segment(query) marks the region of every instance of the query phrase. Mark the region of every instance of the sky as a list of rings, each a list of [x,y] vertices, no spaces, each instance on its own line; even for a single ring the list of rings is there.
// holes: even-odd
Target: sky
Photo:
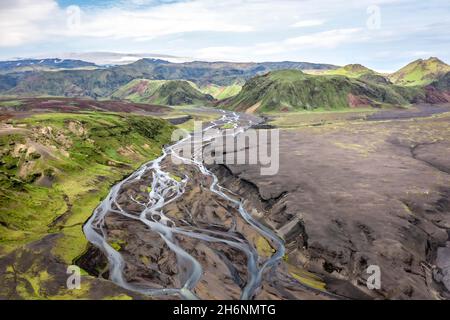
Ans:
[[[450,62],[450,1],[446,0],[225,0],[11,0],[0,0],[0,59],[40,56],[56,57],[59,53],[105,51],[111,52],[167,54],[199,60],[244,61],[282,61],[286,60],[338,64],[360,63],[379,71],[393,71],[416,59],[436,56],[448,63]]]

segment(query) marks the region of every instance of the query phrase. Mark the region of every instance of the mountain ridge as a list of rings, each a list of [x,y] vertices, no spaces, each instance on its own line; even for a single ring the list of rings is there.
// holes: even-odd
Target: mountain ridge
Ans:
[[[377,72],[361,64],[348,64],[344,66],[334,70],[329,71],[325,74],[340,75],[342,75],[350,77],[357,78],[363,75],[368,74],[376,74]]]
[[[448,85],[445,81],[433,87],[450,69],[449,65],[434,57],[425,60],[421,59],[412,62],[390,75],[381,74],[360,64],[351,64],[341,67],[332,65],[290,61],[257,63],[251,62],[234,62],[218,61],[214,62],[196,61],[177,63],[155,58],[144,58],[129,64],[91,70],[76,69],[72,70],[34,71],[0,73],[0,95],[23,97],[50,96],[103,99],[110,97],[116,91],[136,79],[147,79],[151,81],[168,81],[183,80],[191,84],[194,89],[179,82],[184,88],[177,92],[177,85],[173,82],[172,89],[180,95],[177,99],[156,99],[157,102],[170,101],[183,104],[191,100],[190,96],[194,97],[195,103],[206,100],[197,93],[191,91],[195,89],[211,95],[218,99],[229,99],[241,91],[241,84],[268,73],[287,69],[307,72],[314,71],[312,75],[319,76],[341,76],[352,80],[334,79],[336,85],[340,80],[345,88],[364,86],[371,92],[376,92],[375,97],[378,102],[380,93],[384,91],[384,100],[392,99],[400,104],[411,102],[436,101],[447,101],[447,95],[443,94],[443,86]],[[308,77],[309,81],[316,81],[318,86],[325,85],[324,91],[328,91],[331,78],[318,78]],[[353,97],[349,101],[357,105],[362,102]],[[345,105],[341,96],[339,106]],[[319,95],[310,92],[315,98]],[[303,72],[302,77],[307,77]]]
[[[44,59],[24,59],[14,60],[0,61],[0,73],[28,72],[33,71],[43,71],[60,70],[69,69],[92,68],[100,68],[94,63],[88,62],[81,60],[68,59],[50,58],[46,58]]]
[[[193,105],[211,103],[214,99],[211,95],[203,93],[193,84],[184,80],[160,80],[134,79],[125,85],[120,87],[112,93],[111,99],[127,100],[138,103],[150,103],[164,105]]]
[[[6,76],[0,76],[0,94],[16,96],[40,96],[44,95],[57,96],[103,98],[107,97],[120,87],[128,83],[132,80],[142,78],[152,80],[177,80],[181,79],[193,82],[200,87],[212,84],[220,86],[227,86],[240,81],[245,81],[257,75],[265,73],[274,69],[293,68],[323,68],[327,69],[336,67],[330,65],[312,64],[303,62],[247,63],[213,62],[199,62],[173,63],[158,59],[142,59],[130,64],[92,70],[66,70],[55,72],[40,72],[10,73]]]

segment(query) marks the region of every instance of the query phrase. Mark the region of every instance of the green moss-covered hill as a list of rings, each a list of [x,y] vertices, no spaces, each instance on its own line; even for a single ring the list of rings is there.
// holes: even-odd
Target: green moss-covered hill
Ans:
[[[121,87],[114,92],[111,97],[114,99],[128,100],[139,103],[147,103],[178,106],[176,105],[202,105],[213,101],[214,99],[211,95],[203,93],[196,88],[194,84],[187,81],[179,80],[158,80],[136,79]]]
[[[350,64],[333,70],[329,70],[324,74],[335,75],[340,75],[353,78],[358,78],[363,75],[370,74],[376,74],[376,72],[360,64]]]
[[[415,96],[419,94],[411,89],[405,89],[373,82],[336,75],[310,75],[297,70],[282,70],[271,72],[265,75],[256,77],[248,81],[239,94],[220,103],[219,106],[235,110],[251,112],[286,111],[322,109],[339,109],[352,107],[395,105],[404,105],[410,103],[408,95]]]
[[[390,80],[394,83],[399,85],[410,86],[426,85],[431,83],[437,80],[448,72],[450,72],[450,66],[445,63],[436,57],[432,57],[426,60],[420,59],[412,62],[389,76]]]
[[[419,59],[412,62],[393,73],[384,76],[360,64],[351,64],[335,69],[325,71],[324,74],[333,75],[340,75],[352,78],[357,78],[362,80],[380,83],[393,83],[402,86],[424,86],[438,80],[448,72],[450,72],[450,66],[436,57],[431,57],[428,59]]]
[[[378,84],[391,84],[387,77],[384,76],[371,69],[368,68],[360,64],[350,64],[343,67],[336,69],[327,71],[323,74],[332,75],[339,75],[344,76],[350,78],[360,79],[360,80]]]
[[[168,122],[151,117],[120,114],[87,112],[82,114],[66,113],[54,113],[35,115],[28,118],[12,120],[0,125],[0,298],[25,299],[76,298],[106,298],[93,293],[96,286],[103,286],[102,295],[107,293],[109,284],[87,275],[83,276],[83,290],[68,291],[65,285],[67,276],[66,268],[86,250],[87,243],[81,227],[114,183],[132,172],[141,164],[158,156],[163,145],[169,142],[173,128]],[[114,285],[110,294],[118,294]]]

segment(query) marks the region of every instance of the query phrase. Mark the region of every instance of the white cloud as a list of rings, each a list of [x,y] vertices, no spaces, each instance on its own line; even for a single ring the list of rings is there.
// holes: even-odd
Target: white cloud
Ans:
[[[54,40],[60,37],[97,38],[108,38],[146,41],[167,35],[192,32],[220,32],[239,33],[257,31],[269,31],[286,30],[293,26],[298,27],[319,26],[326,20],[321,16],[328,16],[338,10],[342,10],[341,6],[345,1],[322,0],[319,6],[316,1],[308,0],[299,1],[289,0],[239,0],[218,1],[214,0],[198,0],[175,2],[162,2],[154,0],[117,0],[116,4],[105,7],[91,7],[81,12],[80,24],[75,28],[69,26],[68,20],[74,18],[66,10],[58,6],[56,0],[43,0],[39,1],[27,0],[1,0],[9,5],[1,4],[0,23],[1,31],[0,46],[15,46],[41,40]],[[358,6],[369,0],[359,1]]]
[[[201,59],[242,60],[312,60],[320,62],[347,63],[356,59],[368,61],[391,61],[400,59],[401,53],[425,50],[448,57],[448,31],[449,23],[445,16],[448,5],[439,0],[430,0],[425,9],[419,0],[188,0],[175,2],[171,0],[117,0],[97,5],[92,1],[72,0],[73,4],[84,3],[79,21],[59,6],[57,0],[0,0],[0,43],[1,53],[4,57],[31,55],[37,55],[42,48],[49,52],[79,51],[158,52]],[[374,4],[379,5],[382,17],[381,30],[367,30],[366,23],[368,18],[367,7]],[[393,53],[382,55],[382,51],[388,51]],[[426,53],[418,51],[417,57]]]
[[[417,51],[408,52],[404,55],[407,57],[427,57],[434,56],[437,54],[433,51],[419,51],[421,50]]]
[[[364,34],[364,30],[360,28],[349,28],[345,29],[337,29],[320,32],[287,39],[284,43],[289,46],[304,46],[313,47],[332,48],[344,43],[354,42],[358,42],[365,39],[368,39],[368,36]]]
[[[200,31],[207,32],[248,32],[253,30],[253,27],[229,15],[223,15],[219,10],[215,10],[212,6],[206,5],[202,2],[184,2],[180,3],[162,5],[145,9],[134,10],[130,10],[126,8],[112,8],[105,10],[90,12],[84,12],[82,16],[82,22],[79,28],[66,35],[108,38],[129,38],[135,40],[145,41],[166,35],[181,33]]]
[[[214,47],[208,47],[197,50],[195,56],[200,59],[209,60],[209,59],[216,60],[225,60],[230,61],[238,59],[239,60],[243,52],[248,52],[252,47],[246,47],[240,46],[242,47],[232,46],[216,46]]]
[[[196,52],[195,56],[202,59],[213,60],[233,60],[237,61],[249,56],[264,57],[268,59],[277,54],[293,52],[306,49],[323,48],[328,49],[337,47],[343,44],[360,42],[370,40],[370,36],[362,29],[358,28],[350,28],[348,29],[336,29],[320,32],[312,33],[279,41],[275,41],[255,44],[247,46],[222,46],[202,48]]]
[[[58,6],[55,0],[43,0],[39,1],[27,0],[0,2],[0,47],[14,46],[52,39],[56,37],[107,38],[138,40],[147,40],[171,34],[200,31],[207,32],[248,32],[254,30],[252,26],[246,23],[242,14],[237,14],[236,10],[227,13],[227,6],[222,12],[221,5],[208,0],[174,3],[169,3],[151,7],[137,8],[133,5],[150,2],[145,0],[126,1],[130,5],[124,5],[125,2],[118,2],[118,7],[90,8],[81,12],[80,24],[73,28],[73,11],[69,12]]]
[[[42,39],[45,36],[39,31],[44,23],[46,23],[53,14],[58,11],[58,6],[54,0],[43,0],[39,1],[31,0],[8,0],[0,2],[0,47],[11,47],[21,45],[21,44]]]
[[[299,21],[291,25],[291,27],[298,28],[311,27],[323,25],[325,22],[325,20],[321,19],[309,19],[311,20],[307,20]]]

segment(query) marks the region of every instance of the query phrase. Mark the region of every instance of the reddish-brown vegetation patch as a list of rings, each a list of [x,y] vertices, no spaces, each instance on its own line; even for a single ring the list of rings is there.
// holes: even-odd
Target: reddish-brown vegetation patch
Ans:
[[[12,115],[10,114],[0,114],[0,121],[8,120],[8,119],[12,118]]]
[[[348,99],[348,103],[351,108],[373,106],[373,102],[368,99],[364,97],[354,95],[350,93],[349,92],[347,99]]]
[[[432,86],[427,86],[425,89],[426,98],[426,102],[429,103],[434,104],[445,103],[450,102],[450,91],[441,91],[437,89]]]
[[[8,112],[9,117],[13,116],[17,113],[30,112],[69,112],[92,111],[117,112],[130,113],[140,113],[159,114],[167,112],[171,109],[164,106],[129,102],[127,101],[99,101],[87,99],[71,98],[25,98],[23,99],[19,99],[20,105],[12,108],[5,107],[2,111]],[[7,116],[5,112],[2,116],[3,117]]]
[[[142,94],[146,91],[147,87],[147,85],[146,81],[140,81],[139,83],[132,87],[132,88],[130,93],[137,93]]]

